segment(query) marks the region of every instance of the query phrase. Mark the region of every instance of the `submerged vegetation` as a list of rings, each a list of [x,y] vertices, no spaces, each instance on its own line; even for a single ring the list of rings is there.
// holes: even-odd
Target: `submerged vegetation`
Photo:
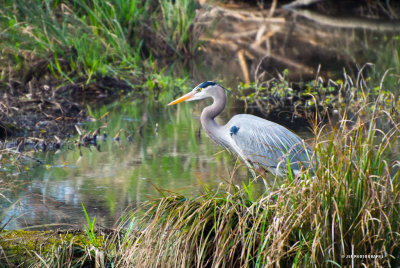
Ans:
[[[376,83],[363,69],[353,78],[345,72],[342,80],[322,79],[317,73],[315,80],[304,83],[289,83],[286,71],[278,78],[260,81],[257,71],[264,72],[260,63],[254,75],[256,82],[239,85],[236,91],[246,107],[254,108],[265,115],[287,114],[287,118],[309,119],[315,138],[311,143],[319,163],[314,175],[306,173],[297,178],[290,174],[283,178],[275,178],[267,192],[258,193],[252,180],[237,186],[228,181],[217,189],[212,189],[202,181],[204,194],[188,197],[157,189],[163,198],[148,201],[136,210],[123,216],[119,227],[112,229],[101,227],[95,218],[90,218],[84,203],[82,216],[88,223],[79,231],[53,231],[49,232],[7,231],[6,213],[14,206],[7,196],[13,189],[10,180],[0,179],[0,199],[7,201],[0,212],[0,266],[61,267],[91,266],[104,267],[266,267],[332,267],[359,266],[396,267],[400,265],[400,167],[398,147],[400,99],[398,93],[384,86],[387,73]],[[29,133],[36,137],[35,142],[51,137],[59,141],[80,128],[75,123],[87,120],[86,114],[97,121],[93,124],[98,130],[81,134],[77,146],[85,145],[84,137],[96,140],[97,131],[104,126],[108,111],[92,112],[91,101],[133,94],[163,102],[188,86],[189,78],[177,78],[166,75],[158,65],[158,58],[177,58],[195,55],[199,44],[199,28],[193,25],[198,3],[192,0],[158,1],[99,1],[18,1],[5,0],[0,15],[0,71],[0,138]],[[20,159],[26,157],[43,164],[31,155],[21,153],[21,140],[17,140],[12,151],[0,144],[0,165],[7,161],[21,170]],[[138,129],[126,129],[126,136],[132,138],[134,131],[140,133],[143,126],[138,123]],[[181,141],[183,147],[198,140]],[[390,80],[399,78],[396,72]],[[82,96],[90,101],[82,102]],[[122,120],[109,124],[121,124]]]

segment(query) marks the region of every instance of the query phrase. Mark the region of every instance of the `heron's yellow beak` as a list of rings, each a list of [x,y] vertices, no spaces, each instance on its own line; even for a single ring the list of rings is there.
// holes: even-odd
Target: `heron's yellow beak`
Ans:
[[[188,100],[194,97],[195,93],[194,92],[190,92],[181,97],[175,100],[168,104],[168,106],[177,104],[178,103]]]

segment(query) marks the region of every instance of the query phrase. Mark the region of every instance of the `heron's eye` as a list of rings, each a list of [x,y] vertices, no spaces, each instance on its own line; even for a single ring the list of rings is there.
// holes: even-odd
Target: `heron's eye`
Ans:
[[[198,88],[198,92],[201,92],[202,90],[202,88]]]

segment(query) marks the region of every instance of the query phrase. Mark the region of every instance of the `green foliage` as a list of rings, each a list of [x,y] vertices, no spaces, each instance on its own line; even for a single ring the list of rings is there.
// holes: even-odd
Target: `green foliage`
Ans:
[[[82,202],[82,206],[85,216],[86,220],[88,225],[86,226],[85,224],[84,226],[86,233],[91,243],[96,246],[97,244],[95,231],[94,230],[96,217],[93,218],[93,221],[91,221],[83,203]]]
[[[20,0],[12,1],[6,0],[0,12],[0,20],[1,38],[0,49],[4,52],[0,60],[0,64],[7,72],[2,73],[2,81],[8,77],[22,77],[26,79],[28,73],[40,77],[49,71],[56,77],[72,81],[82,76],[86,78],[88,84],[95,76],[119,76],[127,79],[140,76],[144,68],[151,68],[151,57],[146,58],[142,50],[161,55],[164,51],[151,46],[160,44],[147,44],[144,40],[154,40],[161,43],[167,40],[168,45],[178,54],[183,51],[188,51],[190,26],[194,18],[196,4],[193,0],[165,1],[160,2],[160,8],[154,8],[153,1],[121,0],[104,1],[100,0],[82,1],[24,1]],[[5,66],[12,66],[12,70],[8,70]]]
[[[133,49],[129,44],[124,27],[135,24],[132,19],[126,23],[125,18],[137,10],[134,5],[135,1],[122,2],[118,1],[114,3],[101,1],[92,1],[90,7],[83,1],[54,4],[50,1],[45,1],[41,4],[35,1],[28,4],[24,1],[17,1],[12,5],[8,1],[1,13],[1,21],[16,21],[11,25],[1,25],[4,30],[4,41],[1,45],[24,61],[46,59],[50,69],[56,75],[60,74],[66,78],[84,75],[90,80],[93,75],[106,75],[111,68],[116,72],[127,67],[134,68],[138,64],[132,55]],[[30,53],[30,60],[25,54]],[[131,18],[138,18],[136,15]]]
[[[168,42],[174,47],[175,47],[178,54],[182,50],[187,48],[190,40],[190,28],[192,24],[193,20],[195,16],[196,2],[192,0],[185,0],[167,1],[159,0],[162,15],[163,19],[161,24],[163,30],[168,38]],[[192,53],[195,48],[192,48]]]

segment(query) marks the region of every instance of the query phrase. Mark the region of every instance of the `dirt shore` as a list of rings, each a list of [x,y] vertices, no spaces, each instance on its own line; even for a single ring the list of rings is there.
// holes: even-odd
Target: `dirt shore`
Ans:
[[[133,89],[124,81],[108,77],[96,78],[93,83],[86,85],[84,81],[80,81],[60,86],[60,81],[43,81],[39,82],[34,79],[25,84],[17,85],[9,90],[5,90],[1,95],[0,100],[0,139],[7,140],[32,138],[37,141],[58,142],[67,138],[76,133],[75,125],[80,122],[84,122],[90,119],[87,115],[83,106],[88,103],[92,103],[96,105],[112,100],[122,92],[127,93]]]

